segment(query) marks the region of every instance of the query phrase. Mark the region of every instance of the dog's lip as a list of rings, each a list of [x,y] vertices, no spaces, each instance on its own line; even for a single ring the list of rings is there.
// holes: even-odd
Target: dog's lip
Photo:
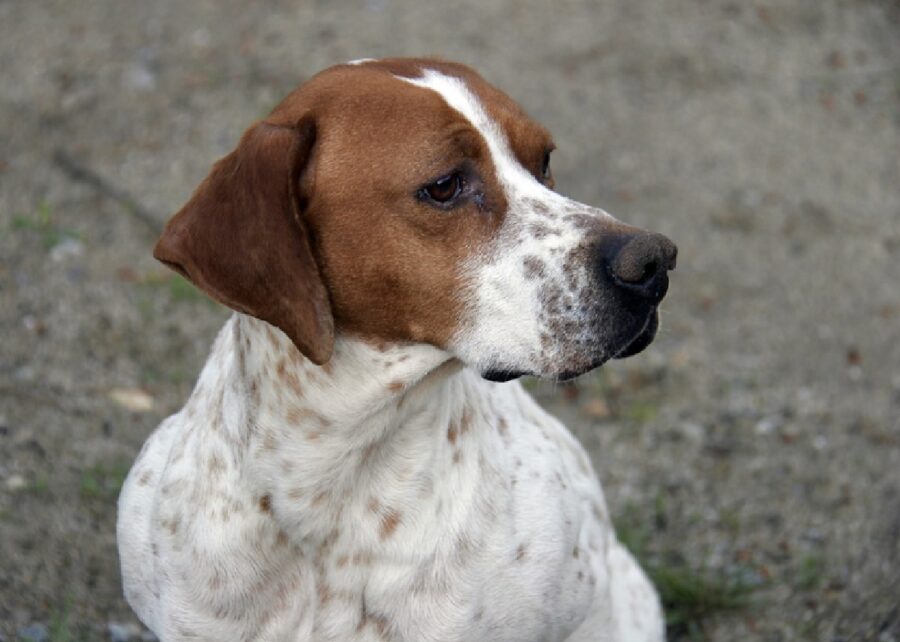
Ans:
[[[613,355],[612,359],[623,359],[637,354],[641,352],[650,345],[655,337],[659,323],[659,318],[658,309],[654,307],[648,316],[641,330],[636,334],[634,338]]]

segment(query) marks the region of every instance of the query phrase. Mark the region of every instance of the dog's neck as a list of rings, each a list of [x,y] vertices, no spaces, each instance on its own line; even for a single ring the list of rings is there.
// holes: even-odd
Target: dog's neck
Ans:
[[[268,510],[269,506],[289,535],[307,541],[326,538],[345,510],[357,510],[364,506],[384,520],[384,530],[394,528],[392,506],[418,504],[443,466],[459,465],[460,456],[448,455],[448,449],[459,450],[454,431],[464,432],[474,413],[480,413],[479,391],[496,386],[484,381],[443,350],[423,345],[378,344],[339,335],[331,360],[321,367],[308,362],[284,334],[266,323],[247,316],[235,315],[220,337],[210,362],[232,358],[232,363],[213,366],[212,371],[229,373],[218,384],[202,377],[197,389],[223,389],[221,396],[195,393],[194,397],[245,409],[247,414],[225,427],[229,447],[240,452],[242,473]],[[231,416],[235,413],[221,412],[217,416]]]
[[[338,334],[331,359],[320,367],[307,360],[282,332],[265,322],[238,314],[234,326],[234,338],[242,377],[248,388],[252,404],[258,411],[258,422],[278,421],[282,425],[306,426],[307,436],[312,440],[327,427],[329,433],[352,442],[366,437],[358,433],[371,433],[373,425],[385,420],[396,425],[409,413],[405,402],[422,388],[443,383],[463,366],[445,351],[423,344],[397,344],[362,340]]]

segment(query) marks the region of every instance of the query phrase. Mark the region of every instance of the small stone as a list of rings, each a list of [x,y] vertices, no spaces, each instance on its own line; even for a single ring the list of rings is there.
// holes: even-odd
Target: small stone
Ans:
[[[17,633],[18,638],[27,642],[49,642],[49,634],[47,626],[42,623],[33,623],[21,629]]]
[[[768,435],[772,433],[783,425],[783,421],[780,417],[774,416],[767,416],[758,421],[755,426],[755,433],[760,436]]]
[[[593,418],[602,419],[610,417],[611,413],[609,406],[603,399],[592,399],[584,404],[582,407],[582,412],[587,416]]]
[[[680,431],[684,436],[692,441],[701,442],[705,437],[706,431],[702,425],[698,423],[689,421],[685,421],[680,426]]]
[[[153,71],[143,64],[134,64],[126,71],[125,78],[125,84],[132,89],[138,92],[146,92],[154,90],[156,86],[156,77]]]
[[[154,398],[142,390],[135,388],[116,388],[109,391],[108,395],[110,399],[119,405],[133,412],[149,412],[154,408],[155,402]]]
[[[138,639],[141,633],[140,627],[133,623],[127,623],[109,622],[107,628],[111,642],[129,642]]]
[[[51,249],[50,254],[51,260],[57,263],[62,262],[71,258],[76,258],[82,255],[84,251],[84,245],[80,240],[70,238],[64,240],[57,244]]]
[[[6,480],[5,484],[8,490],[15,492],[22,489],[22,488],[26,487],[27,483],[25,479],[22,475],[18,474],[13,474]]]
[[[34,316],[29,314],[24,316],[22,319],[22,323],[26,330],[34,334],[43,335],[46,330],[46,326],[41,320]]]

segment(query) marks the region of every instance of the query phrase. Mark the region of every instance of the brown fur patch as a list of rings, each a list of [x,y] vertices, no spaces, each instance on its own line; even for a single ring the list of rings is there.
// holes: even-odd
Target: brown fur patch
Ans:
[[[472,412],[467,406],[463,411],[462,416],[460,420],[460,426],[459,430],[460,434],[464,434],[469,431],[472,421]]]
[[[401,522],[402,518],[401,514],[395,510],[391,509],[382,516],[379,533],[381,540],[386,539],[392,535]]]

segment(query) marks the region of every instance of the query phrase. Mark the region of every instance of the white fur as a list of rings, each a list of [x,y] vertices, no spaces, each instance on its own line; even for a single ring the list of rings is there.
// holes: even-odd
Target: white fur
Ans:
[[[553,357],[539,351],[542,330],[535,286],[521,276],[521,260],[532,254],[543,257],[553,277],[553,247],[568,248],[577,242],[575,226],[558,222],[559,233],[541,242],[529,241],[519,228],[543,217],[532,203],[551,204],[557,212],[588,210],[543,188],[513,160],[503,137],[461,82],[428,72],[419,83],[438,92],[485,135],[513,209],[493,253],[468,265],[477,285],[471,316],[448,352],[422,345],[378,347],[346,336],[337,337],[334,355],[325,369],[310,364],[281,332],[261,321],[236,313],[223,329],[186,407],[165,421],[148,440],[128,476],[119,503],[118,535],[125,595],[139,616],[162,640],[263,640],[544,641],[656,641],[663,638],[658,597],[632,558],[616,540],[601,491],[586,453],[568,431],[534,402],[518,383],[496,384],[483,380],[471,366],[481,366],[483,349],[531,366]]]

